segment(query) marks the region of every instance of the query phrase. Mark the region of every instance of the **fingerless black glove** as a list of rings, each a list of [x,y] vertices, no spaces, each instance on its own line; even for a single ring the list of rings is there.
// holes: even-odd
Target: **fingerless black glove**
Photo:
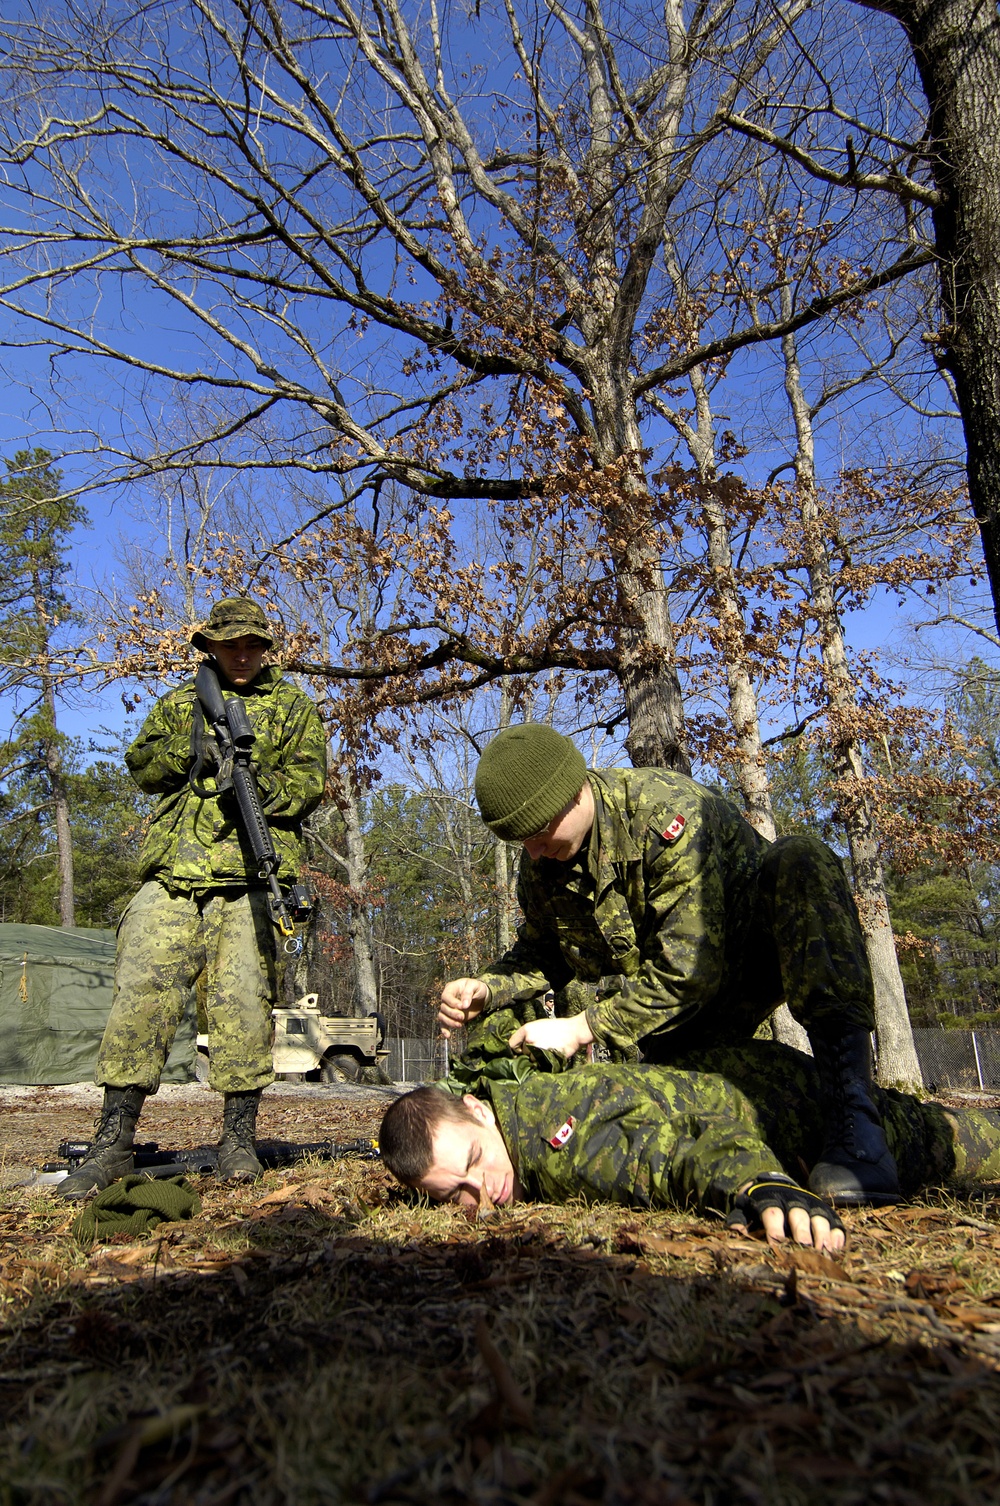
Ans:
[[[832,1229],[841,1230],[845,1227],[836,1212],[807,1190],[799,1186],[786,1176],[775,1173],[763,1175],[744,1192],[737,1194],[726,1220],[728,1226],[747,1230],[762,1227],[762,1214],[768,1208],[780,1208],[786,1217],[794,1209],[802,1209],[810,1218],[819,1217],[826,1219]]]

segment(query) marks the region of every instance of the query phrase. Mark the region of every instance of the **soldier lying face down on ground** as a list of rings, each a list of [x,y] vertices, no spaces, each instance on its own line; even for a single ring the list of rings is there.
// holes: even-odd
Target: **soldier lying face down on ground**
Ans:
[[[675,1065],[690,1053],[744,1044],[783,999],[809,1036],[819,1072],[814,1082],[826,1129],[804,1174],[817,1197],[842,1203],[892,1203],[899,1195],[898,1180],[872,1095],[869,1034],[874,1024],[872,979],[856,911],[840,861],[821,841],[804,833],[766,842],[720,791],[664,768],[589,770],[574,743],[544,724],[508,727],[488,744],[477,767],[475,788],[482,819],[499,838],[523,844],[517,896],[524,919],[513,947],[476,977],[451,980],[443,989],[438,1019],[444,1034],[466,1026],[473,1052],[484,1029],[494,1036],[502,1025],[513,1051],[527,1046],[572,1056],[591,1044],[602,1059]],[[542,1019],[524,1008],[550,988],[556,992],[556,1018]]]
[[[699,1070],[647,1065],[601,1064],[551,1072],[536,1069],[527,1058],[499,1058],[476,1078],[420,1088],[399,1098],[385,1114],[378,1140],[384,1161],[399,1180],[435,1199],[476,1207],[530,1200],[556,1203],[579,1197],[636,1207],[718,1212],[739,1229],[757,1228],[835,1253],[844,1247],[844,1228],[834,1211],[797,1183],[824,1136],[815,1065],[809,1057],[772,1042],[755,1043],[707,1054]],[[949,1110],[901,1092],[874,1089],[904,1192],[957,1178],[979,1182],[1000,1179],[1000,1112],[974,1108]]]

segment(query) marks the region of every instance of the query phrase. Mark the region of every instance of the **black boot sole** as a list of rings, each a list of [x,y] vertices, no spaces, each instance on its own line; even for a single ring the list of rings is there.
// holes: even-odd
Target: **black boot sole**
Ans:
[[[901,1193],[849,1193],[834,1195],[823,1193],[822,1197],[824,1201],[836,1208],[866,1207],[886,1207],[895,1205],[906,1201]]]

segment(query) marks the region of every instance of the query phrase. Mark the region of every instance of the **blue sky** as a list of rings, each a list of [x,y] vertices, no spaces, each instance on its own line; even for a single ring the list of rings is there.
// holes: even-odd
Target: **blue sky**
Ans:
[[[156,526],[136,523],[130,494],[110,489],[85,490],[102,457],[86,456],[89,429],[112,446],[120,434],[155,427],[156,403],[170,401],[170,394],[144,385],[134,376],[119,384],[113,372],[94,359],[50,365],[44,352],[29,349],[7,355],[12,378],[0,403],[0,442],[8,454],[23,443],[80,452],[62,463],[68,482],[82,485],[93,528],[79,535],[72,564],[82,597],[113,577],[119,540],[131,537],[156,550]],[[927,426],[898,408],[889,418],[884,396],[872,390],[843,400],[833,420],[817,432],[820,475],[829,480],[843,462],[881,464],[894,454],[918,454],[928,438],[953,453],[961,446],[957,426],[946,421]],[[181,363],[207,370],[240,360],[230,352],[208,350],[202,330],[167,299],[131,289],[124,293],[116,274],[105,274],[96,287],[102,329],[113,330],[123,349],[146,352],[168,367]],[[787,456],[788,421],[775,350],[749,351],[734,362],[720,397],[719,429],[727,422],[751,445],[742,469],[756,483]],[[505,124],[517,86],[508,64],[491,57],[486,15],[475,28],[448,12],[450,51],[457,77],[479,79],[468,86],[469,114],[486,139]],[[159,176],[140,177],[139,208],[154,220],[189,225],[198,213],[198,185],[173,178],[175,162]],[[349,339],[325,327],[318,339],[323,349],[338,348],[340,380],[350,398],[352,376],[386,358],[397,381],[400,350],[382,335]],[[902,646],[902,617],[894,602],[883,596],[848,621],[849,640],[856,650]],[[879,40],[889,23],[851,10],[849,24],[836,42],[844,67],[862,63],[877,75]],[[124,715],[118,690],[88,693],[65,711],[65,730],[85,737],[98,724],[119,728]],[[809,382],[823,360],[849,358],[850,334],[833,335],[825,324],[815,335],[802,335],[801,346]],[[121,214],[126,221],[134,208],[114,174],[116,142],[95,157],[106,170],[98,191],[112,201],[122,196]],[[67,309],[85,309],[89,295],[85,278],[63,290]],[[286,338],[275,336],[275,348],[293,372],[297,357]],[[391,259],[376,246],[369,271],[388,275]],[[420,273],[414,281],[414,299],[431,291]],[[363,111],[368,103],[361,95],[353,107]],[[287,149],[294,162],[300,149],[297,143]],[[330,305],[316,315],[317,329]],[[738,218],[731,229],[738,240]]]

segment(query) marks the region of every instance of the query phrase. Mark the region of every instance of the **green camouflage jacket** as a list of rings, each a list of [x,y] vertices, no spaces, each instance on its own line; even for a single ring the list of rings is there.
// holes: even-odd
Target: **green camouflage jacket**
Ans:
[[[596,1040],[627,1053],[642,1036],[679,1031],[697,1017],[709,1040],[740,1039],[730,1026],[740,997],[754,983],[746,955],[753,937],[757,871],[768,844],[721,793],[673,771],[643,768],[590,771],[596,811],[589,842],[573,862],[565,864],[522,854],[517,895],[524,919],[513,948],[479,976],[491,989],[490,1012],[552,988],[563,995],[561,1013],[585,1011]]]
[[[550,1053],[491,1057],[476,1069],[457,1067],[439,1086],[458,1096],[470,1092],[491,1103],[527,1199],[561,1202],[576,1196],[631,1205],[727,1209],[733,1193],[759,1173],[782,1171],[801,1182],[821,1153],[826,1134],[818,1074],[813,1059],[773,1041],[750,1041],[742,1046],[698,1053],[678,1066],[605,1064],[572,1067]],[[940,1105],[894,1089],[872,1089],[906,1196],[956,1176],[990,1181],[1000,1175],[1000,1113],[971,1107],[946,1111]]]
[[[192,727],[196,698],[193,679],[157,700],[125,758],[132,777],[145,792],[160,795],[140,852],[142,878],[154,877],[181,891],[246,884],[254,875],[253,857],[241,845],[235,801],[231,795],[216,798],[212,764],[206,764],[199,779],[209,797],[201,798],[187,784],[192,760]],[[235,691],[225,685],[224,695],[240,694],[255,734],[253,760],[263,807],[280,861],[279,877],[283,883],[296,881],[301,857],[301,823],[322,798],[326,774],[326,736],[315,706],[307,695],[283,679],[280,669],[268,665],[251,685]],[[209,728],[204,735],[207,748],[215,741]]]
[[[782,1171],[781,1164],[762,1138],[752,1106],[740,1091],[718,1075],[648,1066],[594,1065],[556,1074],[533,1073],[520,1082],[489,1081],[484,1086],[527,1199],[558,1203],[576,1196],[644,1208],[665,1206],[728,1210],[738,1189],[762,1173]]]

